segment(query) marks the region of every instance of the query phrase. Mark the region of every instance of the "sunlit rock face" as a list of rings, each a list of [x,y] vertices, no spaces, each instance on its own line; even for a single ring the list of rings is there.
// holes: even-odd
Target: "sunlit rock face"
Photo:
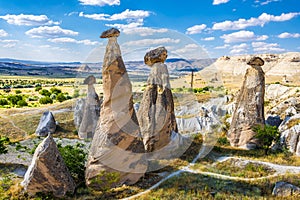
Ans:
[[[258,141],[254,138],[255,132],[251,129],[255,126],[260,125],[265,125],[264,110],[264,105],[265,83],[265,78],[264,73],[261,67],[264,63],[262,59],[258,57],[253,57],[247,64],[251,66],[251,67],[247,69],[244,79],[243,84],[238,97],[236,101],[236,108],[233,114],[232,120],[228,134],[229,139],[232,146],[248,149],[256,148]]]
[[[103,82],[103,93],[104,97],[99,120],[95,132],[91,146],[86,169],[86,184],[96,190],[113,187],[123,184],[134,184],[142,177],[147,169],[147,164],[144,158],[144,147],[140,132],[139,126],[133,105],[132,96],[132,88],[121,54],[120,48],[117,42],[117,38],[121,32],[114,28],[104,32],[100,37],[103,38],[108,38],[108,42],[105,53],[102,72]]]
[[[64,162],[62,157],[59,152],[55,142],[50,133],[39,145],[35,151],[31,164],[28,169],[21,184],[24,188],[29,194],[36,194],[37,192],[48,193],[53,193],[54,196],[59,197],[63,197],[68,193],[73,194],[75,189],[75,184]]]
[[[56,128],[56,122],[52,113],[53,112],[47,111],[45,112],[44,112],[41,118],[38,126],[36,130],[36,135],[44,137],[48,135],[49,133],[52,134],[55,132]]]

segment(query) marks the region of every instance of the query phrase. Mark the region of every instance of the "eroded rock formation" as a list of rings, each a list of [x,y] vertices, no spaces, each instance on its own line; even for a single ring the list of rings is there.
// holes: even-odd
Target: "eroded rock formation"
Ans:
[[[79,127],[78,134],[79,138],[84,139],[89,138],[93,138],[98,119],[99,119],[100,113],[100,107],[101,103],[93,85],[94,84],[96,83],[96,79],[95,77],[91,75],[84,80],[84,84],[87,84],[88,86],[87,96],[85,101],[83,113],[82,120]]]
[[[103,76],[103,91],[104,99],[102,105],[100,116],[90,150],[86,171],[86,184],[96,190],[113,187],[124,183],[129,184],[133,184],[137,182],[147,169],[147,166],[144,157],[144,146],[140,135],[140,131],[136,115],[133,107],[132,94],[132,87],[124,64],[121,55],[120,47],[117,42],[117,38],[121,32],[113,28],[102,33],[101,38],[108,38],[108,42],[105,53],[102,72]]]
[[[234,146],[247,149],[251,149],[256,147],[258,141],[254,138],[255,132],[251,129],[255,126],[260,125],[265,125],[264,110],[264,102],[265,84],[265,80],[264,73],[261,67],[264,63],[262,59],[258,57],[253,57],[247,64],[252,67],[248,68],[244,77],[244,81],[238,97],[236,101],[236,107],[234,111],[230,128],[228,132],[228,135],[231,145]]]
[[[144,60],[145,64],[151,67],[151,71],[149,77],[147,81],[147,86],[144,92],[143,98],[140,105],[138,113],[139,123],[141,128],[141,132],[143,137],[143,141],[147,152],[152,152],[160,149],[169,144],[171,140],[172,131],[176,132],[178,131],[174,112],[174,105],[173,98],[170,86],[169,75],[167,67],[164,63],[167,57],[167,50],[163,47],[161,47],[150,51],[145,55]]]
[[[55,142],[50,133],[39,145],[35,151],[31,164],[28,169],[21,184],[24,188],[29,194],[34,194],[38,192],[47,193],[53,193],[54,196],[59,197],[66,196],[64,195],[68,192],[72,194],[75,189],[75,184],[64,162],[62,157],[59,152]]]
[[[56,128],[56,122],[52,113],[53,112],[47,111],[45,112],[44,112],[41,118],[38,126],[36,130],[36,135],[44,137],[48,135],[49,133],[52,134],[55,132]]]

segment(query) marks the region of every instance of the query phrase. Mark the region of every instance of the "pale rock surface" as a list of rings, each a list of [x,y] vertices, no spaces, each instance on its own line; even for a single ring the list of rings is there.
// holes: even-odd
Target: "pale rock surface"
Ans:
[[[276,183],[273,189],[272,194],[273,195],[277,197],[285,197],[300,196],[300,188],[296,186],[286,182],[280,181],[281,182],[276,182]]]
[[[102,72],[103,82],[103,94],[104,98],[102,104],[100,117],[95,131],[90,150],[86,167],[86,184],[90,187],[96,190],[100,190],[103,188],[109,188],[125,184],[134,184],[143,176],[147,169],[147,164],[144,158],[144,147],[140,132],[138,121],[133,107],[132,94],[132,88],[121,54],[120,48],[117,42],[117,36],[121,33],[116,29],[113,28],[101,34],[100,38],[108,38],[108,42],[105,53]],[[109,177],[116,177],[112,182]]]
[[[48,135],[49,133],[51,134],[55,133],[56,127],[56,122],[52,113],[53,112],[47,111],[45,112],[44,112],[41,118],[35,133],[36,133],[37,136],[41,136],[44,137]]]
[[[87,84],[88,86],[87,96],[85,102],[82,119],[79,127],[78,134],[78,135],[80,139],[93,138],[95,130],[100,114],[100,109],[101,103],[93,85],[94,84],[96,83],[96,78],[92,75],[91,75],[84,80],[84,84]]]
[[[47,193],[53,193],[53,195],[57,197],[61,197],[65,196],[67,192],[74,193],[75,188],[75,184],[64,162],[62,157],[59,152],[55,142],[50,133],[39,145],[35,151],[31,164],[28,169],[21,184],[24,188],[29,194],[34,194],[38,192]]]
[[[74,124],[77,130],[78,130],[82,121],[85,105],[85,103],[86,99],[84,98],[80,98],[76,100],[74,108]]]
[[[238,147],[246,149],[251,149],[257,147],[257,139],[254,138],[255,132],[251,129],[255,126],[260,125],[265,125],[264,110],[264,104],[265,82],[264,73],[261,67],[265,63],[262,59],[258,57],[252,57],[248,63],[251,67],[247,69],[246,73],[244,77],[244,81],[238,97],[236,101],[236,108],[232,118],[231,126],[228,132],[228,137],[232,146]]]

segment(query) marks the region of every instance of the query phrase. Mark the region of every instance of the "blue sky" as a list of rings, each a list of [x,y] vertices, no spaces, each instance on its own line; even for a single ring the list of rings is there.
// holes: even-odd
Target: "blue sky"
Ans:
[[[282,53],[292,51],[300,51],[300,0],[192,0],[186,1],[162,0],[52,0],[0,0],[0,57],[31,60],[50,61],[69,61],[96,62],[102,60],[107,40],[99,38],[100,33],[111,27],[115,27],[121,30],[119,41],[125,60],[142,60],[146,50],[160,46],[165,46],[169,52],[169,57],[196,58],[215,58],[225,55],[232,55],[270,53]]]

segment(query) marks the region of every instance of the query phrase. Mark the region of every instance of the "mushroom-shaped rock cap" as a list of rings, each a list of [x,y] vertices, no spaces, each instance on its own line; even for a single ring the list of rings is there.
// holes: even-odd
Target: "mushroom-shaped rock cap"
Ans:
[[[100,38],[105,38],[118,37],[120,35],[120,31],[119,30],[115,28],[111,28],[111,29],[104,31],[100,36]]]
[[[146,53],[145,57],[144,55],[144,60],[145,64],[149,65],[150,66],[151,66],[155,63],[160,62],[164,62],[166,60],[167,56],[167,51],[165,47],[160,47],[158,48],[157,48]]]
[[[247,63],[248,65],[255,66],[263,66],[264,64],[264,60],[262,58],[258,57],[254,57],[250,59]]]
[[[96,78],[92,75],[88,76],[84,81],[84,84],[88,84],[89,85],[97,83],[96,82]]]

